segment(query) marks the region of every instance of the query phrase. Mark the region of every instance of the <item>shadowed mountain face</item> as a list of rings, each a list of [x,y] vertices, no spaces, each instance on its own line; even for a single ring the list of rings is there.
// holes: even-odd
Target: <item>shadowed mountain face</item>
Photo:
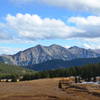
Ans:
[[[49,61],[52,60],[61,60],[65,61],[66,60],[70,60],[78,58],[91,58],[100,57],[100,54],[95,52],[91,50],[86,49],[77,47],[75,46],[68,49],[65,48],[58,45],[55,45],[47,46],[38,45],[32,48],[26,49],[28,50],[21,51],[14,55],[10,55],[9,57],[9,55],[3,56],[0,57],[0,61],[3,62],[11,64],[19,65],[24,66],[28,66],[30,65],[42,63],[49,60]]]
[[[66,68],[76,66],[83,66],[87,64],[93,64],[100,63],[100,57],[96,58],[84,58],[69,60],[65,61],[61,60],[55,60],[47,61],[42,63],[29,66],[25,66],[25,68],[32,69],[38,71],[52,70]]]

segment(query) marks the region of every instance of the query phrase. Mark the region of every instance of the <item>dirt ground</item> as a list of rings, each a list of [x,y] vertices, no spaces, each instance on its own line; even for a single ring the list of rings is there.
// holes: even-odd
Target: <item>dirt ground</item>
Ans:
[[[89,92],[78,90],[74,88],[59,89],[58,87],[58,83],[60,79],[59,78],[55,78],[53,79],[46,79],[36,80],[23,82],[13,83],[0,83],[0,100],[91,100],[89,99],[94,100],[100,100],[100,96],[96,96],[88,93]]]

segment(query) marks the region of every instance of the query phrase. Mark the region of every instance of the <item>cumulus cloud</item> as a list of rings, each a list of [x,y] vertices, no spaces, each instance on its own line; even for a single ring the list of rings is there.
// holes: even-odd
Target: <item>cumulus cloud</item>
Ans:
[[[81,30],[84,30],[84,32],[76,35],[79,37],[91,38],[95,38],[100,37],[100,17],[98,16],[99,17],[95,16],[87,16],[89,17],[84,18],[86,17],[73,17],[69,18],[68,22],[73,23],[76,25],[74,26]]]
[[[69,23],[73,23],[74,25],[75,26],[70,26],[66,24],[62,20],[46,18],[42,18],[39,16],[38,15],[22,14],[21,15],[20,13],[15,16],[9,15],[7,15],[6,19],[6,23],[1,23],[0,26],[0,39],[15,39],[15,40],[20,38],[21,39],[35,40],[44,39],[61,39],[76,38],[95,38],[100,37],[100,17],[95,16],[81,17],[71,17],[66,21]]]
[[[60,39],[66,39],[70,37],[73,37],[73,35],[79,33],[83,31],[79,29],[77,29],[77,28],[66,25],[63,21],[57,19],[43,18],[39,17],[41,16],[36,15],[24,14],[26,15],[21,14],[17,14],[16,16],[9,15],[6,17],[7,23],[12,29],[16,31],[17,34],[18,32],[19,37],[21,37],[34,40],[35,39],[57,39],[55,38]]]
[[[78,38],[80,41],[81,46],[90,49],[100,49],[100,17],[98,16],[79,17],[71,17],[66,20],[66,23],[64,21],[52,18],[41,18],[39,15],[21,14],[20,13],[15,16],[10,15],[10,14],[6,16],[6,20],[5,23],[0,23],[0,42],[2,43],[3,40],[3,43],[22,43],[37,44],[33,42],[34,40],[49,39],[68,39],[72,39],[72,41],[76,40]],[[11,54],[13,54],[21,50],[24,50],[21,48],[14,48],[4,47],[0,47],[0,53]],[[67,22],[71,24],[71,22],[73,26],[67,25]],[[70,46],[66,46],[67,49]],[[76,44],[71,44],[74,45]]]
[[[100,17],[98,16],[79,17],[69,17],[67,21],[66,19],[66,23],[63,21],[59,19],[49,18],[41,18],[41,17],[37,15],[23,14],[20,13],[15,16],[10,15],[7,15],[6,19],[6,23],[1,23],[0,26],[0,40],[9,39],[10,39],[10,41],[14,40],[18,41],[22,40],[25,41],[31,41],[45,39],[69,39],[74,38],[89,39],[87,40],[92,39],[92,40],[95,39],[100,38]],[[73,26],[65,24],[68,23],[72,23]]]

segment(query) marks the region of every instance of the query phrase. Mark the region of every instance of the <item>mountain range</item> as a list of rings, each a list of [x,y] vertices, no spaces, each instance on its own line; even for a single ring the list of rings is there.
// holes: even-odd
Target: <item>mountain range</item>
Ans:
[[[100,57],[98,58],[84,58],[69,60],[65,61],[61,60],[54,60],[48,61],[38,64],[36,64],[28,66],[23,66],[26,68],[31,69],[37,71],[41,71],[52,70],[65,68],[77,66],[84,66],[89,64],[93,64],[100,63]]]
[[[38,64],[48,61],[56,60],[69,61],[74,59],[85,58],[95,58],[100,57],[100,53],[99,50],[94,50],[82,48],[75,46],[68,48],[63,47],[59,45],[53,44],[54,45],[46,46],[38,45],[34,47],[26,49],[27,50],[21,51],[13,55],[4,55],[0,56],[0,62],[3,62],[7,64],[11,64],[21,66],[29,66]]]

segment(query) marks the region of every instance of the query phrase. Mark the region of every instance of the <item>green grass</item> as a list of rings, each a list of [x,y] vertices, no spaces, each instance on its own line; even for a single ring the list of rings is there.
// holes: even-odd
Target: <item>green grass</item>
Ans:
[[[22,75],[27,74],[34,74],[36,71],[26,69],[19,66],[19,67],[14,65],[10,65],[2,63],[0,63],[0,75],[1,75],[5,74],[3,75],[10,74]]]

